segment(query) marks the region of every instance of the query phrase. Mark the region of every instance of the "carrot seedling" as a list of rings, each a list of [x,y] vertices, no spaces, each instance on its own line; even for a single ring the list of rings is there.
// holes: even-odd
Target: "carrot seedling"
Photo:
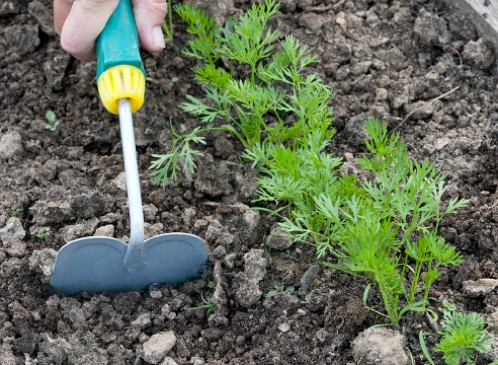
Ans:
[[[175,10],[188,25],[187,32],[195,36],[188,43],[183,53],[197,60],[197,64],[193,69],[197,79],[206,93],[202,99],[190,95],[182,106],[185,111],[198,117],[205,126],[203,130],[223,130],[234,134],[246,148],[245,156],[253,160],[254,164],[262,167],[266,161],[272,160],[286,148],[292,151],[313,151],[324,148],[334,132],[330,128],[333,119],[330,104],[333,95],[330,87],[314,74],[306,75],[304,71],[306,67],[318,61],[317,56],[311,55],[309,47],[290,35],[280,41],[280,32],[268,26],[268,20],[280,9],[276,0],[267,0],[254,5],[237,20],[232,18],[223,26],[216,24],[215,19],[203,11],[186,4],[175,5]],[[181,154],[158,155],[150,168],[155,170],[156,183],[164,184],[173,177],[172,166],[183,164]],[[175,139],[173,149],[185,147],[185,152],[192,148],[193,136],[200,132],[197,128],[195,131]],[[228,67],[221,66],[221,58],[227,61]],[[195,159],[190,167],[195,170]]]
[[[302,188],[296,201],[291,201],[290,213],[281,224],[282,229],[297,241],[311,241],[316,245],[318,257],[324,259],[333,256],[338,262],[326,262],[325,265],[356,276],[367,278],[376,284],[382,298],[387,316],[392,324],[397,324],[402,315],[410,311],[425,312],[430,288],[439,276],[441,267],[461,264],[463,260],[460,254],[438,234],[438,228],[443,218],[468,204],[468,200],[451,199],[445,209],[441,209],[446,188],[444,184],[445,177],[426,159],[420,162],[409,158],[406,145],[400,141],[398,133],[389,137],[386,126],[375,120],[368,120],[365,126],[370,138],[366,143],[370,155],[358,159],[358,163],[368,177],[359,182],[356,176],[333,173],[327,183],[327,188],[323,187],[317,193],[312,184],[306,184],[309,178],[304,175],[300,183]],[[277,197],[274,189],[267,189],[266,195]]]
[[[407,149],[398,134],[388,135],[386,126],[373,119],[366,122],[368,155],[357,160],[366,178],[345,174],[342,168],[342,159],[330,153],[330,140],[333,136],[333,111],[330,105],[333,95],[331,88],[315,74],[306,74],[307,68],[318,61],[307,46],[293,36],[281,37],[280,32],[268,26],[269,19],[280,9],[275,0],[254,3],[239,19],[231,19],[222,26],[206,13],[187,4],[178,5],[174,8],[188,26],[187,31],[194,37],[188,42],[184,54],[196,59],[195,78],[205,91],[203,97],[188,96],[182,106],[185,111],[197,117],[204,126],[195,128],[192,132],[181,136],[174,132],[172,153],[152,156],[156,159],[151,165],[155,182],[164,185],[171,180],[176,181],[179,171],[195,172],[195,158],[202,153],[192,148],[194,143],[205,143],[200,133],[216,130],[228,131],[240,140],[245,149],[242,156],[259,171],[257,201],[279,203],[282,229],[296,241],[312,243],[316,248],[318,258],[325,261],[327,265],[355,276],[366,277],[376,286],[384,303],[385,314],[393,325],[407,312],[425,312],[429,290],[439,276],[441,266],[458,265],[462,260],[461,255],[438,234],[439,226],[444,217],[467,205],[467,200],[451,199],[446,208],[442,210],[445,177],[427,158],[420,162],[409,158]]]

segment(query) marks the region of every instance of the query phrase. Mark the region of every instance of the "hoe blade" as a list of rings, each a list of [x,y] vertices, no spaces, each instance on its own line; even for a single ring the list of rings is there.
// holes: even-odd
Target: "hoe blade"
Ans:
[[[203,240],[196,236],[184,233],[169,233],[152,237],[144,242],[143,257],[143,263],[141,267],[133,271],[126,268],[123,261],[128,246],[118,239],[107,237],[87,237],[75,240],[63,246],[59,252],[50,283],[59,294],[69,295],[84,291],[95,292],[117,292],[139,290],[146,289],[151,283],[170,284],[179,284],[200,277],[207,259],[207,248]]]

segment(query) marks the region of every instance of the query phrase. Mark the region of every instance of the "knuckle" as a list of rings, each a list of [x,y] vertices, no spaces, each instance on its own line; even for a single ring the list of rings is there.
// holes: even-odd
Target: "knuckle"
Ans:
[[[117,5],[117,4],[119,0],[75,0],[73,1],[78,2],[80,7],[84,9],[92,10],[96,7],[101,7],[105,5]]]
[[[149,12],[153,12],[163,16],[167,13],[167,2],[164,0],[135,0],[135,5],[139,8],[141,8]]]
[[[162,15],[165,15],[167,11],[167,4],[163,1],[154,0],[153,2],[152,0],[151,6],[150,4],[152,11],[153,11],[157,12]]]
[[[98,5],[110,3],[115,3],[120,0],[75,0],[89,5]]]

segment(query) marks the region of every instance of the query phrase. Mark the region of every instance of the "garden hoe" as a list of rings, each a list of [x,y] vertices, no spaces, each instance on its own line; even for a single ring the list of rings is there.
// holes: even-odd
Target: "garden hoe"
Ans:
[[[146,289],[151,283],[178,284],[199,277],[207,260],[207,248],[203,240],[195,235],[184,233],[170,233],[158,235],[144,241],[144,221],[134,135],[132,113],[142,107],[145,89],[145,73],[139,51],[137,30],[130,0],[120,0],[118,6],[106,25],[96,44],[97,63],[97,82],[100,96],[105,108],[119,117],[129,205],[131,233],[128,245],[116,238],[95,236],[80,238],[66,244],[60,249],[50,282],[57,292],[64,295],[69,295],[84,291],[97,292],[109,291],[114,292]]]

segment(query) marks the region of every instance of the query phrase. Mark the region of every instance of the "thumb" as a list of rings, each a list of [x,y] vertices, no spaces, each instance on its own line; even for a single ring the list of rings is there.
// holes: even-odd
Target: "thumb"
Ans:
[[[117,6],[119,0],[74,0],[61,32],[61,46],[66,50],[82,61],[88,61],[96,59],[94,51],[95,45],[95,41],[104,28],[107,21]]]
[[[134,7],[134,13],[139,35],[141,46],[150,52],[158,52],[165,48],[165,44],[164,35],[161,26],[167,13],[167,5],[165,0],[132,0]]]

